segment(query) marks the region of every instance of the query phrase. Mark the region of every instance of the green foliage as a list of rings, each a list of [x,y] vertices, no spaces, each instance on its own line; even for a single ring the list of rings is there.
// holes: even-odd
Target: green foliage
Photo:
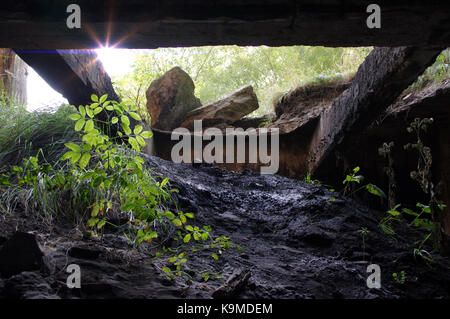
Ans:
[[[133,72],[120,78],[113,79],[116,90],[128,104],[136,104],[143,115],[145,108],[145,92],[151,82],[162,75],[173,67],[179,66],[191,76],[196,86],[195,92],[204,104],[212,102],[244,85],[252,85],[259,99],[260,108],[254,112],[251,116],[260,116],[273,111],[273,97],[281,94],[296,87],[313,81],[320,82],[325,82],[332,78],[353,73],[372,48],[333,48],[300,46],[280,47],[262,47],[215,46],[213,47],[165,48],[149,50],[136,56],[133,67]]]
[[[400,210],[401,204],[395,204],[395,183],[393,167],[393,160],[391,153],[394,143],[384,143],[379,149],[379,154],[388,159],[390,165],[386,168],[386,172],[389,178],[389,184],[390,209],[385,213],[387,214],[380,222],[380,226],[388,235],[395,236],[395,231],[393,227],[393,222],[401,222],[405,216],[411,219],[408,226],[428,231],[427,235],[418,247],[414,249],[414,256],[420,256],[427,261],[433,261],[429,253],[421,248],[429,238],[434,234],[435,240],[435,247],[439,246],[442,239],[439,218],[438,214],[445,209],[446,205],[437,200],[437,189],[432,180],[431,170],[432,160],[431,149],[423,143],[423,135],[429,128],[433,122],[433,118],[423,119],[416,118],[407,128],[408,132],[415,135],[416,142],[405,145],[403,149],[410,150],[414,150],[419,154],[416,169],[410,173],[411,178],[419,184],[424,192],[429,195],[430,200],[427,204],[417,203],[416,207],[420,209],[418,212],[410,208],[403,207]]]
[[[31,113],[20,107],[7,107],[0,104],[0,167],[12,165],[21,165],[24,158],[28,158],[39,153],[39,160],[55,165],[61,156],[65,151],[64,143],[71,142],[76,142],[80,140],[80,134],[73,129],[69,115],[75,111],[73,107],[64,105],[54,112],[47,111],[33,112]]]
[[[400,273],[401,274],[394,273],[392,274],[395,281],[400,284],[404,284],[406,279],[406,273],[403,269]]]
[[[433,118],[427,118],[421,119],[416,117],[407,128],[408,132],[415,135],[416,142],[412,143],[409,143],[404,146],[405,150],[415,150],[418,154],[417,166],[415,170],[410,173],[411,178],[421,186],[423,192],[429,196],[429,201],[427,205],[419,203],[418,202],[417,207],[421,208],[421,212],[417,215],[413,221],[413,224],[418,227],[431,229],[434,236],[435,247],[440,248],[445,237],[442,232],[442,227],[439,214],[447,206],[438,200],[438,195],[439,191],[437,186],[433,183],[432,172],[432,159],[431,148],[424,143],[423,134],[427,132],[429,128],[433,123]],[[419,218],[424,213],[429,214],[430,218],[428,219]],[[409,212],[411,215],[412,211]]]
[[[309,173],[308,171],[304,179],[305,182],[311,184],[319,185],[322,183],[319,180],[313,179],[312,178],[310,171]]]
[[[386,197],[385,193],[377,186],[369,183],[360,187],[357,189],[352,191],[352,188],[357,184],[361,184],[364,180],[364,176],[358,174],[360,170],[360,167],[355,167],[352,172],[353,173],[348,174],[344,180],[343,183],[345,185],[343,191],[342,191],[344,195],[351,195],[359,191],[360,190],[365,189],[370,193],[378,197],[382,198]]]
[[[140,156],[140,152],[152,134],[141,126],[130,127],[130,117],[140,121],[135,105],[128,108],[125,104],[107,100],[107,95],[100,96],[92,95],[92,104],[75,108],[75,113],[65,114],[74,126],[74,132],[79,132],[78,138],[64,143],[66,151],[54,165],[47,162],[39,164],[39,156],[44,152],[41,148],[35,156],[22,160],[22,165],[3,166],[0,176],[0,209],[7,214],[13,214],[18,204],[24,207],[26,213],[42,213],[49,225],[55,217],[64,217],[77,223],[79,227],[86,228],[92,235],[97,236],[107,224],[123,232],[134,246],[158,241],[155,247],[162,245],[176,232],[177,237],[172,239],[179,243],[177,248],[164,248],[157,254],[159,258],[165,257],[169,265],[161,268],[169,277],[187,275],[181,268],[188,262],[189,253],[204,249],[210,249],[217,258],[226,249],[237,247],[226,236],[214,237],[209,226],[199,227],[188,223],[194,218],[193,214],[179,211],[171,197],[171,193],[177,191],[170,188],[170,179],[152,176],[151,171],[146,168],[144,159]],[[96,115],[108,109],[108,122],[120,125],[122,130],[117,138],[111,138],[98,128],[105,123],[97,120]],[[110,214],[127,216],[129,221],[126,225],[112,225],[109,221]],[[185,250],[180,254],[179,249]]]
[[[429,86],[436,85],[442,82],[450,77],[450,49],[446,49],[437,57],[435,62],[425,70],[425,72],[409,87],[405,91],[402,95],[409,93],[413,93],[421,90]]]

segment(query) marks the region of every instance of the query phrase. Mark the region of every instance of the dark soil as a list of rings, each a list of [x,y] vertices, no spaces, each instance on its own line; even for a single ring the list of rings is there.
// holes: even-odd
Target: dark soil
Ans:
[[[324,187],[274,175],[264,176],[248,171],[235,173],[204,165],[174,164],[155,157],[147,157],[149,166],[156,167],[155,173],[170,178],[172,186],[180,190],[176,197],[181,210],[195,214],[197,225],[211,225],[215,234],[230,236],[232,241],[242,247],[242,252],[234,248],[224,251],[217,262],[211,256],[212,251],[202,251],[190,257],[186,271],[192,278],[180,277],[169,281],[159,269],[164,265],[164,260],[151,260],[151,249],[133,249],[123,235],[111,233],[105,234],[99,239],[86,238],[75,226],[56,226],[50,229],[31,216],[0,216],[0,246],[16,231],[34,232],[44,255],[45,267],[39,270],[22,272],[11,277],[0,278],[0,296],[10,298],[210,298],[214,296],[244,298],[448,298],[450,294],[450,261],[432,253],[435,263],[428,263],[418,256],[414,256],[413,250],[424,234],[404,228],[397,229],[398,236],[392,238],[383,233],[378,224],[381,215],[329,191]],[[381,265],[381,289],[369,289],[366,284],[368,265],[374,263]],[[81,267],[81,289],[68,289],[66,267],[75,263]],[[405,283],[395,281],[392,274],[405,271]],[[221,273],[218,277],[213,276],[205,283],[200,272]],[[236,289],[225,289],[233,286],[232,274],[237,281]],[[362,228],[370,231],[363,239]],[[430,247],[423,248],[431,252]]]

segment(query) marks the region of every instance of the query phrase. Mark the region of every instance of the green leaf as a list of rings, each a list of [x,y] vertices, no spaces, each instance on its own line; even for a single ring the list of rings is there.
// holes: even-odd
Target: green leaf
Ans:
[[[102,219],[104,220],[100,220],[97,225],[97,229],[101,229],[106,223],[106,220]]]
[[[74,152],[73,151],[70,151],[66,152],[63,156],[62,155],[60,159],[61,161],[66,160],[71,158]]]
[[[427,213],[431,213],[431,209],[428,205],[420,204],[422,203],[417,203],[416,206],[421,208],[423,212]]]
[[[172,220],[176,217],[175,216],[172,212],[168,211],[165,211],[163,214],[164,216],[171,220]]]
[[[152,137],[153,135],[153,133],[149,131],[145,131],[140,134],[142,137],[147,139]]]
[[[81,117],[81,115],[77,113],[73,113],[75,114],[72,114],[68,117],[72,120],[79,120]]]
[[[386,196],[385,194],[380,188],[373,184],[368,184],[365,186],[368,192],[370,192],[370,193],[380,197],[385,198]]]
[[[89,227],[93,227],[99,220],[98,218],[92,218],[88,220],[87,225]]]
[[[194,218],[194,215],[191,213],[187,213],[184,215],[188,218],[192,218],[190,219]]]
[[[403,208],[402,211],[407,214],[410,215],[415,216],[415,217],[419,216],[419,214],[407,208]]]
[[[211,255],[213,259],[217,261],[219,258],[217,254],[214,253]]]
[[[94,128],[94,121],[90,119],[90,120],[87,121],[85,127],[85,132],[91,132]]]
[[[81,153],[77,152],[72,152],[71,159],[71,163],[74,164],[80,159],[81,155]]]
[[[100,208],[98,204],[96,202],[93,206],[91,213],[91,214],[92,217],[96,217],[98,215]]]
[[[180,219],[176,219],[178,218],[172,220],[172,221],[176,226],[181,227],[182,225],[182,221],[181,223]]]
[[[189,225],[187,225],[186,224],[185,229],[192,232],[193,231],[193,227]]]
[[[80,146],[77,145],[73,143],[65,143],[64,145],[68,148],[72,150],[73,151],[78,152],[82,151],[81,150]]]
[[[188,243],[191,239],[191,234],[187,234],[186,236],[185,234],[184,240],[183,238],[184,243]]]
[[[124,132],[126,135],[130,135],[132,131],[131,130],[128,125],[127,125],[124,123],[121,124],[121,125],[124,131]]]
[[[206,241],[207,240],[209,236],[208,233],[204,232],[206,233],[202,233],[201,237],[203,241]]]
[[[162,271],[166,273],[170,273],[171,272],[170,268],[166,267],[164,267],[163,266]]]
[[[134,119],[138,121],[141,121],[141,118],[137,113],[133,112],[129,112],[129,115]]]
[[[84,153],[81,158],[79,162],[79,167],[82,169],[84,169],[89,163],[91,156],[89,153]]]
[[[147,144],[146,143],[144,139],[140,136],[139,135],[135,137],[138,143],[143,147]]]
[[[118,123],[118,119],[119,121],[118,117],[112,117],[111,122],[113,124],[114,124]]]
[[[135,135],[137,135],[142,132],[143,128],[141,125],[136,125],[133,131]]]
[[[175,263],[173,262],[177,261],[178,257],[177,259],[177,256],[173,256],[175,257],[171,257],[168,261],[172,263]]]
[[[160,187],[162,188],[164,185],[168,183],[169,179],[170,178],[163,178],[165,179],[161,182]]]
[[[94,109],[94,115],[96,115],[100,113],[101,111],[102,113],[103,108],[102,107],[98,107]]]
[[[139,163],[144,164],[145,162],[141,157],[137,156],[134,157],[135,162]]]
[[[81,131],[81,130],[83,127],[85,123],[85,122],[84,118],[82,118],[78,120],[75,125],[75,131]]]
[[[95,102],[98,102],[99,100],[97,95],[96,94],[92,94],[91,96],[91,100]]]
[[[134,149],[137,151],[140,151],[140,147],[138,143],[135,138],[131,137],[129,137],[128,141],[129,143],[132,147]]]
[[[86,114],[86,111],[84,106],[80,105],[79,108],[79,112],[83,118]]]
[[[108,96],[108,94],[105,94],[101,96],[99,101],[100,103],[104,103],[106,100]]]
[[[121,119],[122,123],[126,124],[126,126],[129,126],[130,125],[130,121],[128,117],[129,116],[123,115],[122,114]]]
[[[94,116],[94,113],[93,112],[91,108],[90,110],[89,106],[87,109],[86,107],[86,114],[91,118],[95,117]]]

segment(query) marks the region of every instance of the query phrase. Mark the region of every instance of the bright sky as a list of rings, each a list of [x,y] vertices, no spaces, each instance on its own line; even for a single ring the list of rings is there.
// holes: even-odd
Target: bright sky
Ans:
[[[63,96],[54,90],[31,68],[29,68],[29,73],[27,81],[27,91],[28,96],[27,109],[30,111],[36,110],[42,108],[55,108],[60,105],[68,102]],[[121,76],[126,74],[130,69],[135,57],[139,50],[115,49],[104,48],[102,49],[97,49],[96,51],[107,73],[111,76]]]

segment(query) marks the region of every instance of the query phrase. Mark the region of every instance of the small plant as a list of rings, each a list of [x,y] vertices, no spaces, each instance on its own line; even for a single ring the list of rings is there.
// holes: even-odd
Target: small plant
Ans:
[[[352,173],[347,175],[343,182],[344,185],[343,194],[348,196],[352,195],[360,190],[365,189],[370,193],[381,198],[387,197],[384,193],[380,188],[373,184],[367,184],[362,186],[355,190],[351,191],[355,184],[360,184],[364,180],[364,176],[360,175],[357,175],[360,170],[360,167],[355,167],[352,172]]]
[[[322,183],[319,180],[313,179],[311,173],[309,172],[307,172],[305,177],[304,180],[307,183],[316,185],[320,185]]]
[[[401,274],[394,273],[392,274],[395,281],[400,284],[404,284],[406,281],[406,273],[403,269],[400,273]]]
[[[389,209],[392,209],[396,204],[396,189],[395,174],[393,164],[394,166],[394,161],[392,155],[392,150],[394,146],[394,142],[385,143],[378,149],[378,153],[382,156],[388,160],[388,166],[383,169],[388,177],[388,183],[389,187],[388,192],[388,199]]]
[[[432,159],[431,148],[425,145],[423,138],[423,134],[427,132],[429,128],[434,122],[432,118],[415,118],[407,128],[408,132],[415,135],[416,141],[415,143],[409,143],[404,146],[404,150],[414,150],[419,154],[416,169],[410,173],[411,178],[421,186],[423,192],[429,196],[429,201],[427,205],[418,203],[417,206],[421,208],[421,212],[419,214],[413,221],[416,226],[424,226],[430,228],[431,226],[430,222],[423,219],[419,218],[424,213],[429,214],[431,223],[433,224],[432,231],[436,248],[444,248],[448,250],[450,249],[447,237],[444,232],[439,212],[445,209],[446,205],[442,203],[438,200],[438,187],[433,183],[432,176]],[[414,215],[413,211],[407,211],[405,212]]]
[[[362,237],[363,251],[363,261],[365,261],[365,257],[366,243],[366,237],[370,234],[370,230],[369,230],[366,228],[362,228],[360,231]]]

